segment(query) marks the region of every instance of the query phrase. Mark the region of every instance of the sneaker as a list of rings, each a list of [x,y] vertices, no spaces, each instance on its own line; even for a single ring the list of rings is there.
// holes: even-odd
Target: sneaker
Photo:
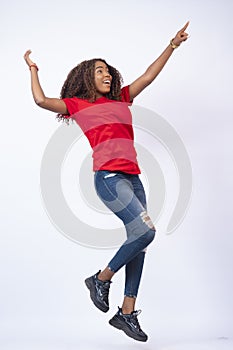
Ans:
[[[109,302],[108,298],[111,281],[103,281],[99,280],[97,276],[100,272],[99,270],[96,274],[90,277],[85,280],[85,283],[87,287],[90,291],[90,295],[91,299],[96,307],[102,311],[106,313],[109,309]]]
[[[131,314],[122,314],[122,310],[120,307],[118,311],[116,314],[109,322],[109,324],[118,329],[123,331],[126,335],[134,339],[139,341],[146,342],[148,338],[148,337],[142,330],[139,324],[137,317],[141,312],[141,310],[131,312]]]

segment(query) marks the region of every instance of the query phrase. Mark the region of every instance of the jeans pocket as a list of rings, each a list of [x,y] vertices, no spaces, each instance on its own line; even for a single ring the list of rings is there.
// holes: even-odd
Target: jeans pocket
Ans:
[[[115,176],[118,174],[114,173],[112,173],[112,172],[104,176],[104,179],[110,178]]]

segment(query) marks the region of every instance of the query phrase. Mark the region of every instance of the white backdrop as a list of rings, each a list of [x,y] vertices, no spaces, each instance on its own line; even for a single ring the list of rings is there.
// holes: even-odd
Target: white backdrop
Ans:
[[[109,327],[107,321],[116,311],[116,306],[120,305],[123,292],[123,270],[115,277],[110,298],[111,312],[105,316],[92,306],[83,282],[84,278],[104,267],[115,250],[96,250],[81,246],[64,237],[51,223],[44,210],[40,193],[39,180],[41,160],[48,141],[59,126],[53,114],[37,107],[31,96],[28,69],[23,60],[23,53],[29,48],[33,51],[32,58],[38,64],[41,83],[47,96],[58,98],[62,84],[71,68],[83,60],[100,56],[119,69],[126,84],[137,78],[162,51],[180,28],[190,19],[190,39],[176,50],[159,77],[135,100],[136,104],[155,111],[166,119],[175,128],[185,144],[192,163],[194,183],[192,201],[184,221],[172,235],[166,236],[161,228],[148,252],[137,307],[144,309],[139,321],[151,337],[144,349],[173,349],[173,345],[191,339],[195,342],[209,339],[221,341],[221,350],[233,334],[232,267],[233,261],[232,248],[233,242],[232,207],[233,145],[232,136],[233,124],[232,91],[233,33],[232,22],[233,4],[231,0],[215,1],[160,1],[78,1],[47,1],[21,0],[1,3],[1,65],[1,157],[0,300],[0,348],[5,350],[12,349],[97,349],[110,348],[138,349],[139,345]]]

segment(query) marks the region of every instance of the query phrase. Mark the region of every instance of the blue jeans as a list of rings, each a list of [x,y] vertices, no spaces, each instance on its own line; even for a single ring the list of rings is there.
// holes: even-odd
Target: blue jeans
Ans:
[[[103,170],[95,172],[95,186],[97,194],[106,206],[123,221],[126,230],[127,236],[126,240],[116,253],[108,265],[109,269],[114,272],[117,272],[121,267],[125,266],[126,277],[125,282],[125,296],[133,297],[137,297],[144,261],[145,253],[145,249],[153,240],[155,236],[155,229],[146,211],[147,209],[145,191],[138,175],[127,174],[120,172],[112,172]]]

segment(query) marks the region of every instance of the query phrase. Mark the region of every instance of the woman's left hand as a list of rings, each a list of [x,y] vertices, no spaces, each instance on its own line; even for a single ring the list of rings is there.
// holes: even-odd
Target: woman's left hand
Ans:
[[[188,35],[185,31],[187,28],[189,24],[189,20],[180,31],[178,31],[176,35],[173,40],[172,40],[175,45],[179,46],[182,42],[187,40],[189,36]]]

